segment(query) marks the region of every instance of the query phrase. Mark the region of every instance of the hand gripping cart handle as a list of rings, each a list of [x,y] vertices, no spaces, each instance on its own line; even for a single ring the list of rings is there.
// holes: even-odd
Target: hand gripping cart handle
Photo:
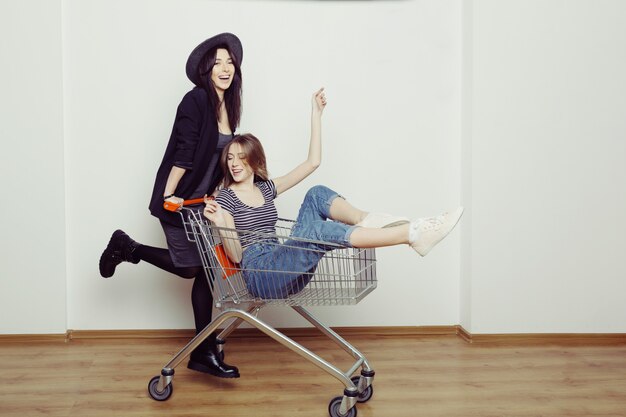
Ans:
[[[366,358],[356,349],[335,332],[315,318],[304,306],[331,306],[356,304],[377,287],[375,249],[346,248],[327,242],[299,239],[289,235],[294,222],[280,218],[274,235],[252,231],[222,228],[216,226],[203,217],[202,210],[187,207],[202,203],[203,199],[185,201],[181,206],[166,202],[166,209],[178,212],[181,216],[188,239],[196,244],[216,307],[221,312],[163,367],[160,375],[153,377],[148,384],[148,392],[154,400],[165,401],[171,396],[173,388],[172,382],[176,367],[204,340],[219,327],[223,328],[217,339],[219,348],[223,357],[222,346],[228,337],[242,322],[246,322],[339,380],[344,386],[343,395],[332,399],[328,408],[331,417],[355,417],[357,413],[356,403],[368,401],[372,397],[374,372]],[[319,251],[320,260],[315,267],[307,271],[253,271],[265,273],[272,284],[286,274],[298,278],[288,291],[278,286],[263,297],[253,293],[246,279],[247,271],[228,259],[222,246],[232,238],[261,240],[266,244],[273,244],[288,248],[296,255],[300,251]],[[268,305],[280,305],[290,307],[356,360],[349,370],[343,371],[275,329],[257,317],[259,310]],[[360,375],[353,375],[360,368]]]

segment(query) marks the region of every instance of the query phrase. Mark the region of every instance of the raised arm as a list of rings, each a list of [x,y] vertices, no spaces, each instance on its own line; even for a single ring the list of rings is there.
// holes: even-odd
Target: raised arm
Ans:
[[[321,88],[313,94],[312,98],[311,127],[311,134],[308,155],[307,159],[287,174],[273,179],[278,194],[288,190],[300,182],[312,173],[321,164],[321,117],[327,102],[325,97],[324,88]]]

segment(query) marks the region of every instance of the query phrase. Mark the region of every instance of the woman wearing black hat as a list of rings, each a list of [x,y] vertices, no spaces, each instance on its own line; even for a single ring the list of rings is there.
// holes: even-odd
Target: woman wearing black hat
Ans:
[[[195,278],[192,290],[192,302],[196,331],[199,332],[211,322],[213,300],[195,244],[187,240],[180,215],[163,209],[164,201],[179,203],[183,200],[198,198],[212,194],[222,178],[222,173],[218,166],[218,158],[223,148],[229,143],[240,120],[242,79],[240,67],[243,52],[240,40],[234,34],[224,33],[208,39],[194,49],[188,59],[186,66],[187,76],[196,86],[183,97],[178,107],[172,132],[162,161],[157,173],[149,208],[152,214],[160,220],[167,240],[168,249],[151,247],[134,241],[120,229],[115,231],[101,257],[99,264],[100,274],[107,279],[114,274],[116,266],[123,262],[137,263],[142,260],[184,278]],[[216,337],[214,333],[192,352],[188,365],[190,369],[225,378],[239,378],[238,369],[223,362],[216,348]]]

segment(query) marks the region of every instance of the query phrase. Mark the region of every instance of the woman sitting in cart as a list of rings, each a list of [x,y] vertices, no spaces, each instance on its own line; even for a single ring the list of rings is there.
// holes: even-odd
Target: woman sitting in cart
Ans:
[[[236,136],[222,154],[221,165],[224,175],[224,184],[215,200],[207,200],[204,215],[218,227],[254,233],[238,233],[220,230],[226,253],[231,260],[240,265],[249,290],[255,296],[268,299],[285,298],[303,289],[325,252],[339,245],[343,247],[370,248],[407,244],[423,257],[453,229],[463,212],[462,206],[435,217],[420,218],[409,222],[408,218],[379,213],[368,213],[353,206],[335,191],[320,185],[312,187],[306,194],[291,234],[292,239],[282,244],[272,237],[276,235],[277,211],[273,200],[302,181],[318,168],[321,162],[321,116],[327,103],[323,87],[312,95],[311,134],[307,159],[284,176],[268,179],[265,154],[260,141],[250,133]]]

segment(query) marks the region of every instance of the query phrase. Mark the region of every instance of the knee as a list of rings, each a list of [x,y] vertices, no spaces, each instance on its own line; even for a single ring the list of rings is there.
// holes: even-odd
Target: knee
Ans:
[[[179,268],[177,272],[179,276],[186,279],[191,279],[201,275],[202,269],[198,267],[186,267],[184,268]]]
[[[307,191],[305,198],[310,199],[315,198],[319,196],[325,196],[329,195],[333,193],[334,192],[327,187],[323,185],[316,185],[312,187]]]

